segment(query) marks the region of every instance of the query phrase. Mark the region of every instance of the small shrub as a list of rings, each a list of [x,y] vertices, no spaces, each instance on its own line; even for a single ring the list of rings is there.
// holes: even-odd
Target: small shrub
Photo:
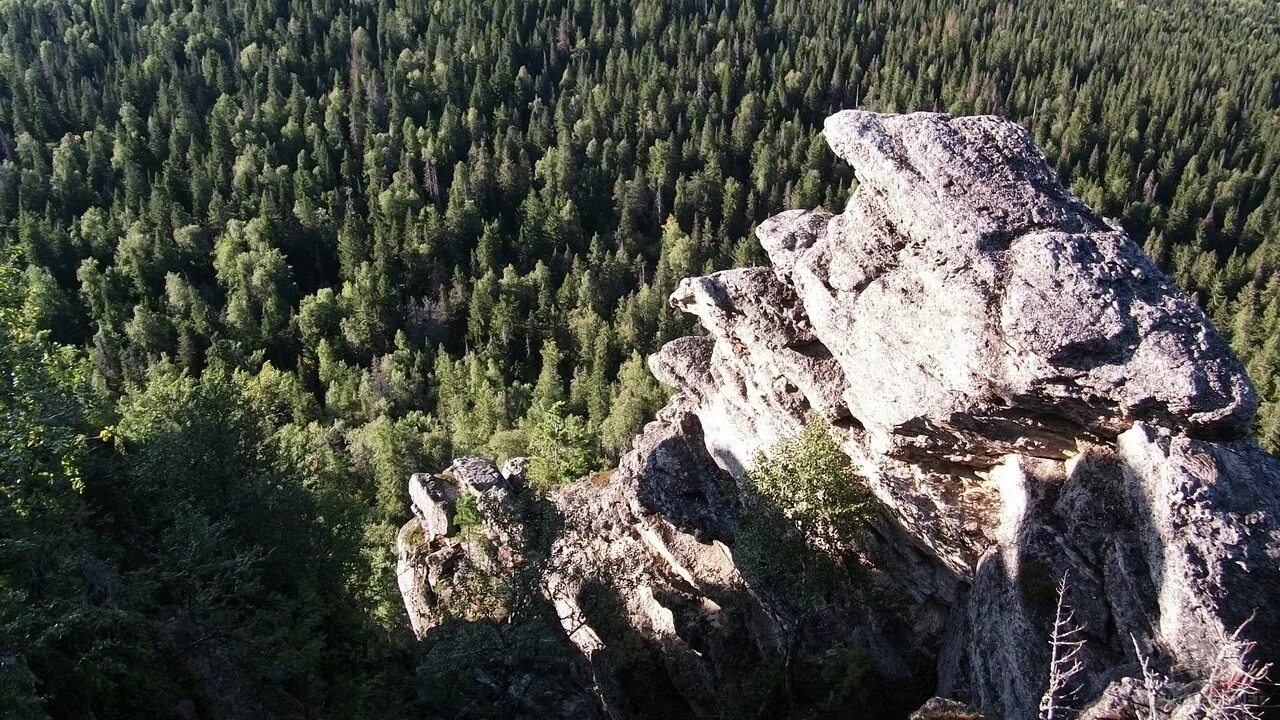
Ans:
[[[462,535],[471,535],[483,523],[483,518],[480,512],[476,496],[469,493],[464,493],[458,498],[455,508],[454,522]]]
[[[850,465],[848,458],[832,438],[827,424],[819,420],[810,422],[799,436],[781,442],[771,450],[757,457],[755,468],[748,473],[752,494],[748,505],[777,507],[803,535],[833,548],[851,539],[868,518],[874,507],[874,499],[864,481]]]
[[[861,568],[846,552],[874,509],[874,501],[862,478],[854,471],[822,421],[814,421],[799,436],[784,441],[757,457],[754,469],[749,472],[735,551],[749,580],[758,587],[778,590],[773,602],[788,606],[788,612],[808,615],[821,606],[834,587],[858,574]]]

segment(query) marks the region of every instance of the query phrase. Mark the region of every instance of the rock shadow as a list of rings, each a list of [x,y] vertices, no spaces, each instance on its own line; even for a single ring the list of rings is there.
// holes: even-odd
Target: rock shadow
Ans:
[[[1252,660],[1277,664],[1277,608],[1269,601],[1280,588],[1280,572],[1273,556],[1267,563],[1267,542],[1240,529],[1277,512],[1275,464],[1250,439],[1221,445],[1165,435],[1141,426],[1122,435],[1115,446],[1090,447],[1067,464],[1022,457],[992,471],[1007,475],[1001,489],[1005,506],[1025,508],[1017,516],[1004,518],[1004,539],[984,554],[951,635],[959,647],[943,660],[943,691],[1005,720],[1037,718],[1039,701],[1049,685],[1051,641],[1060,583],[1065,583],[1065,611],[1083,643],[1079,657],[1083,668],[1071,681],[1077,689],[1063,701],[1079,710],[1122,689],[1120,678],[1142,678],[1139,651],[1151,670],[1170,679],[1163,691],[1169,703],[1191,696],[1207,676],[1228,634],[1245,625],[1242,638],[1257,642]]]

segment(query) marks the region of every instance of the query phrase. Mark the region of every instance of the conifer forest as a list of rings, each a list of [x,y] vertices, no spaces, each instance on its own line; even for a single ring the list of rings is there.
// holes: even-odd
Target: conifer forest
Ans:
[[[841,108],[1001,115],[1025,125],[1074,194],[1123,226],[1207,312],[1246,366],[1263,400],[1256,435],[1270,452],[1280,448],[1280,11],[1274,3],[1239,0],[0,0],[0,449],[0,708],[17,718],[174,718],[201,669],[226,664],[224,696],[234,698],[242,682],[268,688],[267,709],[276,718],[432,717],[420,691],[422,674],[445,671],[423,660],[395,586],[395,532],[410,516],[404,481],[410,472],[443,469],[456,455],[539,456],[535,482],[546,489],[613,466],[668,395],[644,362],[663,342],[698,330],[666,300],[683,277],[763,262],[753,227],[784,208],[842,208],[855,178],[821,140],[822,119]],[[200,660],[181,649],[200,642]]]

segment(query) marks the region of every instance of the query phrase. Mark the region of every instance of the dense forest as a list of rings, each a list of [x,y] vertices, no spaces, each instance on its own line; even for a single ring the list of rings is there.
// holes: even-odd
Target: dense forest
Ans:
[[[410,471],[442,469],[458,453],[539,456],[538,481],[547,487],[612,464],[665,396],[642,360],[666,340],[694,330],[665,300],[681,277],[761,261],[752,225],[785,207],[839,207],[855,178],[830,155],[817,130],[838,107],[998,114],[1024,122],[1077,194],[1124,225],[1211,314],[1246,363],[1265,400],[1258,434],[1271,450],[1280,445],[1280,24],[1275,5],[1251,0],[959,0],[490,0],[0,0],[0,360],[6,384],[0,408],[0,708],[17,718],[177,717],[206,702],[238,702],[263,717],[340,718],[431,715],[420,691],[419,658],[394,586],[394,531],[408,516],[403,480]]]

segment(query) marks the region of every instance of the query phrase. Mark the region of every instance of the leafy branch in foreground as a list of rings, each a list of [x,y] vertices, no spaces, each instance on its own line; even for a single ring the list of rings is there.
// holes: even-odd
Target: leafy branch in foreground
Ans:
[[[748,473],[749,489],[747,502],[750,507],[778,509],[797,531],[829,552],[848,542],[866,521],[874,506],[874,500],[865,482],[850,464],[849,459],[831,436],[829,426],[821,420],[810,421],[798,436],[782,441],[768,452],[758,455],[753,469]]]

